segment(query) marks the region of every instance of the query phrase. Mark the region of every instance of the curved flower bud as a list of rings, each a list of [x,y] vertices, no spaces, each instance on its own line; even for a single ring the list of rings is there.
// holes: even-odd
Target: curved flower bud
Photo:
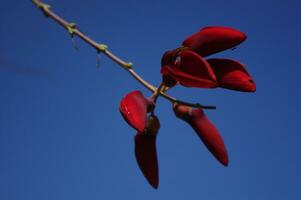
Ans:
[[[214,59],[208,59],[207,61],[210,65],[216,75],[219,86],[224,88],[241,91],[244,92],[255,92],[256,90],[256,85],[253,80],[252,78],[245,68],[244,65],[236,61],[228,59],[220,59],[216,58]]]
[[[191,48],[192,50],[196,52],[200,55],[204,57],[215,53],[223,51],[227,49],[232,48],[236,46],[242,42],[247,38],[245,34],[235,29],[227,27],[213,26],[209,27],[202,28],[199,32],[198,32],[190,36],[184,40],[182,44],[183,46]]]
[[[192,127],[208,149],[220,163],[227,167],[228,164],[228,154],[222,138],[215,126],[212,124],[206,116],[202,109],[193,109],[190,107],[183,105],[175,104],[173,108],[174,111],[176,116],[181,119],[185,121]]]
[[[144,176],[147,180],[155,189],[158,187],[159,181],[159,174],[158,163],[156,147],[156,136],[160,127],[160,125],[159,121],[157,117],[153,115],[151,115],[148,119],[147,125],[145,131],[142,133],[137,133],[135,137],[135,155],[138,165]]]
[[[217,86],[216,78],[214,73],[207,61],[205,60],[197,54],[189,50],[186,50],[179,53],[177,59],[176,57],[175,65],[166,65],[161,68],[161,74],[171,77],[175,80],[180,84],[187,87],[209,88],[213,88]]]
[[[121,113],[123,117],[127,122],[128,124],[139,132],[143,132],[146,126],[147,118],[147,112],[150,111],[153,106],[153,102],[145,98],[141,92],[139,91],[133,91],[126,95],[122,100],[119,107]]]

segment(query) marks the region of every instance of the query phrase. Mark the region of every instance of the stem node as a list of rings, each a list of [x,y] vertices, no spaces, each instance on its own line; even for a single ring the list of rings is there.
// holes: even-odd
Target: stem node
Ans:
[[[108,46],[104,44],[100,44],[97,46],[97,50],[100,52],[104,52],[103,53],[108,49]]]
[[[72,38],[76,29],[76,24],[74,23],[69,23],[66,27],[66,28],[68,32],[71,36]]]
[[[33,3],[43,12],[46,17],[49,17],[49,14],[48,13],[51,8],[51,6],[47,4],[43,3],[38,0],[32,0]]]
[[[132,69],[133,67],[133,63],[131,62],[129,62],[125,64],[124,67],[128,69]]]

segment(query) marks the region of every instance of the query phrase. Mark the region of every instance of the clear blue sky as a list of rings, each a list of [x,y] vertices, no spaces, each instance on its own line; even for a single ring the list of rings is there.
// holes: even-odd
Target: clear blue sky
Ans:
[[[168,102],[160,98],[157,112],[162,124],[157,143],[160,169],[160,185],[157,191],[148,185],[137,166],[133,151],[133,138],[135,133],[123,120],[118,109],[120,99],[128,92],[138,89],[149,95],[149,93],[123,70],[103,56],[100,69],[96,69],[96,51],[79,41],[80,52],[75,51],[65,30],[46,18],[28,1],[1,1],[0,12],[0,111],[0,200],[71,200],[159,199],[254,200],[266,200],[301,199],[300,182],[301,177],[300,140],[300,104],[301,42],[300,38],[301,26],[300,0],[260,0],[248,1],[230,0],[226,1],[208,0],[163,1],[119,0],[104,1],[88,0],[84,1],[48,0],[55,11],[67,19],[76,22],[80,28],[98,41],[107,44],[113,52],[135,64],[135,69],[147,80],[157,85],[160,81],[160,59],[164,51],[178,46],[185,37],[208,25],[218,25],[235,27],[248,35],[247,41],[233,51],[227,51],[215,56],[234,58],[246,64],[257,84],[257,92],[252,94],[220,89],[215,90],[176,88],[169,93],[186,100],[216,105],[218,110],[206,112],[222,133],[230,155],[230,166],[225,168],[215,161],[190,127],[175,117]]]

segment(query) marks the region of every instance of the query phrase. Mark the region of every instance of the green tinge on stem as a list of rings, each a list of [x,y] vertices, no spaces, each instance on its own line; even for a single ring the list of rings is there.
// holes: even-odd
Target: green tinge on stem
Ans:
[[[132,69],[133,65],[133,63],[131,62],[129,62],[125,64],[124,67],[126,67],[128,69]]]
[[[48,10],[52,7],[50,5],[43,3],[38,0],[32,0],[32,1],[37,7],[43,11],[46,16],[48,16],[47,11],[50,11]]]
[[[76,24],[74,23],[69,23],[67,27],[66,27],[68,31],[68,33],[72,36],[73,36],[76,29]]]

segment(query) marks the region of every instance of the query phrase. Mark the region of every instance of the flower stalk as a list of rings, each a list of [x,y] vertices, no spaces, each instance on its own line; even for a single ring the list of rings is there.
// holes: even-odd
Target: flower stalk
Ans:
[[[166,99],[172,103],[178,103],[186,105],[191,107],[207,109],[216,109],[216,106],[208,106],[202,105],[198,103],[191,103],[179,100],[165,93],[165,89],[157,88],[142,78],[133,68],[133,63],[124,61],[120,58],[108,50],[108,46],[104,44],[99,43],[95,41],[89,37],[84,33],[80,31],[75,23],[70,23],[65,20],[59,16],[51,10],[51,6],[46,4],[39,0],[32,0],[32,4],[33,3],[43,12],[45,16],[52,19],[67,30],[71,37],[77,36],[81,39],[99,52],[103,53],[105,55],[113,61],[124,69],[134,78],[147,89],[157,96],[155,98],[156,100],[159,95]]]

